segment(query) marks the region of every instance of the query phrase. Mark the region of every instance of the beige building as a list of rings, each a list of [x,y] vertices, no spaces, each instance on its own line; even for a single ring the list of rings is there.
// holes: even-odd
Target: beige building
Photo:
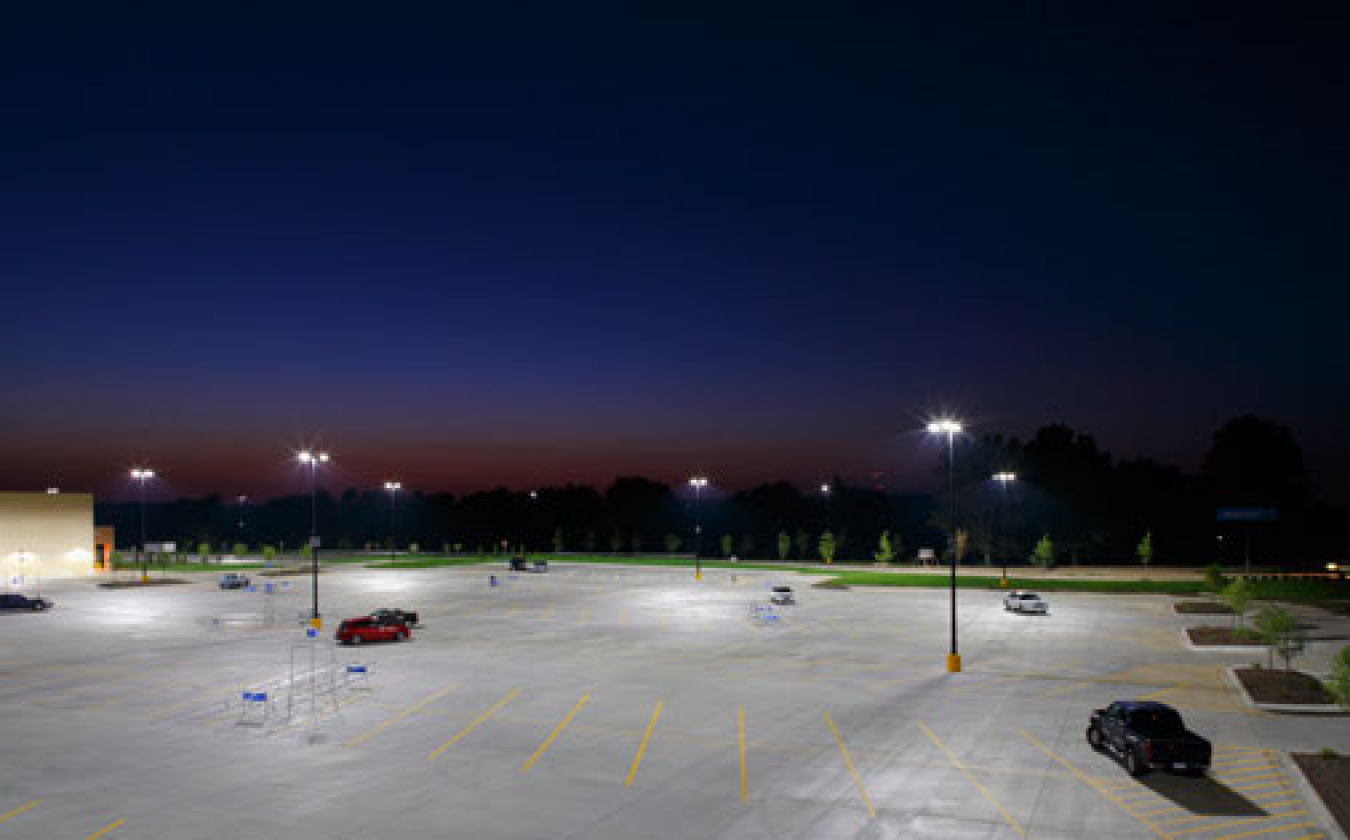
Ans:
[[[92,575],[95,570],[95,534],[93,518],[93,495],[86,493],[42,493],[0,492],[0,573],[9,587],[22,587],[44,579]]]

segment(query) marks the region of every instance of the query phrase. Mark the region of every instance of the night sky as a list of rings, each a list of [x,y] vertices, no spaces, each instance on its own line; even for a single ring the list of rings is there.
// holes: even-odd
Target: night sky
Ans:
[[[126,467],[145,461],[165,476],[158,493],[284,494],[306,486],[287,453],[315,441],[334,452],[331,487],[372,486],[390,475],[424,491],[607,480],[624,472],[677,481],[697,470],[730,488],[782,477],[802,482],[881,471],[894,489],[927,487],[936,456],[915,430],[931,412],[957,409],[980,429],[1023,435],[1056,420],[1092,434],[1115,453],[1195,466],[1220,422],[1251,411],[1292,426],[1325,497],[1350,499],[1350,109],[1350,28],[1345,15],[1290,3],[1142,11],[1137,4],[926,4],[954,9],[897,12],[892,4],[728,7],[487,3],[468,13],[371,4],[208,14],[192,3],[140,14],[118,3],[0,22],[0,276],[4,291],[0,487],[63,487],[127,495]]]

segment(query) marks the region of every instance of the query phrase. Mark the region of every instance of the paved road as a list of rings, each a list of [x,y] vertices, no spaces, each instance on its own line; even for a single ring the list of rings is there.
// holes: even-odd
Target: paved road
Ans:
[[[306,580],[276,594],[217,591],[204,576],[191,585],[107,592],[82,581],[48,588],[59,609],[48,615],[5,616],[0,691],[0,837],[216,838],[527,837],[623,838],[802,837],[1269,838],[1273,840],[1329,836],[1296,787],[1286,751],[1350,747],[1345,721],[1258,714],[1239,701],[1219,666],[1254,657],[1186,651],[1168,597],[1055,594],[1048,618],[1004,614],[996,592],[961,592],[963,674],[946,675],[947,595],[939,590],[799,590],[800,606],[756,616],[768,585],[792,576],[712,571],[697,585],[681,570],[561,567],[546,575],[500,576],[494,589],[483,570],[339,571],[324,575],[323,599],[331,615],[355,614],[380,605],[416,607],[425,625],[410,644],[338,649],[306,644],[294,620],[307,604]],[[1203,781],[1157,773],[1137,782],[1083,742],[1089,710],[1124,695],[1173,702],[1217,747],[1215,773]],[[312,653],[317,663],[366,664],[372,675],[325,690],[327,672],[289,688],[291,673],[308,671]],[[234,703],[245,689],[266,690],[272,705]]]

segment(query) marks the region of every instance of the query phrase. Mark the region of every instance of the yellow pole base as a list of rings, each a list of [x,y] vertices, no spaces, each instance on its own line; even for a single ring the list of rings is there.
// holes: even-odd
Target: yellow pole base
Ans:
[[[140,583],[149,583],[149,576],[143,573],[140,577]]]
[[[697,571],[696,570],[696,575],[695,577],[696,581],[701,581],[702,577],[701,570]]]
[[[953,673],[961,672],[961,658],[959,654],[948,654],[946,658],[946,672]]]
[[[1006,577],[1005,578],[1001,578],[1000,585],[1003,589],[1008,587],[1008,581]]]
[[[311,627],[317,630],[322,628],[322,623],[321,618],[311,618],[309,622]]]

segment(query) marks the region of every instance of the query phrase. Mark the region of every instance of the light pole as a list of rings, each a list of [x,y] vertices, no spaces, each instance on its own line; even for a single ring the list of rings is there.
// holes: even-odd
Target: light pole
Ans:
[[[138,483],[139,497],[140,541],[138,551],[138,558],[141,568],[141,582],[146,583],[148,579],[145,535],[146,537],[146,517],[145,482],[155,477],[155,472],[151,469],[137,467],[130,470],[130,477]]]
[[[701,490],[708,485],[708,478],[701,476],[689,478],[689,485],[694,488],[695,496],[694,512],[695,516],[695,534],[694,549],[696,565],[696,581],[701,581]]]
[[[991,477],[999,484],[1001,496],[1000,503],[1000,525],[1006,522],[1007,495],[1009,485],[1017,479],[1016,473],[1009,471],[999,471]],[[1001,581],[1001,586],[1005,588],[1008,586],[1008,575],[1007,571],[1008,561],[1008,552],[1005,547],[1003,554],[1003,569]]]
[[[824,500],[826,516],[826,532],[831,534],[833,540],[832,507],[832,497],[833,487],[828,483],[822,483],[819,488],[821,494]],[[832,557],[827,557],[824,561],[828,564],[832,563]]]
[[[320,628],[320,619],[318,589],[318,556],[319,542],[317,527],[317,469],[319,464],[328,462],[330,457],[328,452],[316,452],[309,450],[304,450],[297,454],[298,460],[309,467],[311,479],[311,533],[309,545],[311,554],[312,608],[311,625],[316,630]]]
[[[402,489],[401,482],[395,481],[385,481],[384,486],[385,490],[389,492],[390,502],[390,562],[394,563],[396,552],[396,500],[398,491]]]
[[[956,591],[957,569],[957,550],[956,505],[954,466],[954,437],[962,431],[962,423],[950,418],[931,421],[927,426],[927,431],[931,434],[946,436],[948,453],[950,537],[951,564],[950,569],[950,650],[947,660],[947,672],[960,672],[961,666],[957,635],[957,598]]]

